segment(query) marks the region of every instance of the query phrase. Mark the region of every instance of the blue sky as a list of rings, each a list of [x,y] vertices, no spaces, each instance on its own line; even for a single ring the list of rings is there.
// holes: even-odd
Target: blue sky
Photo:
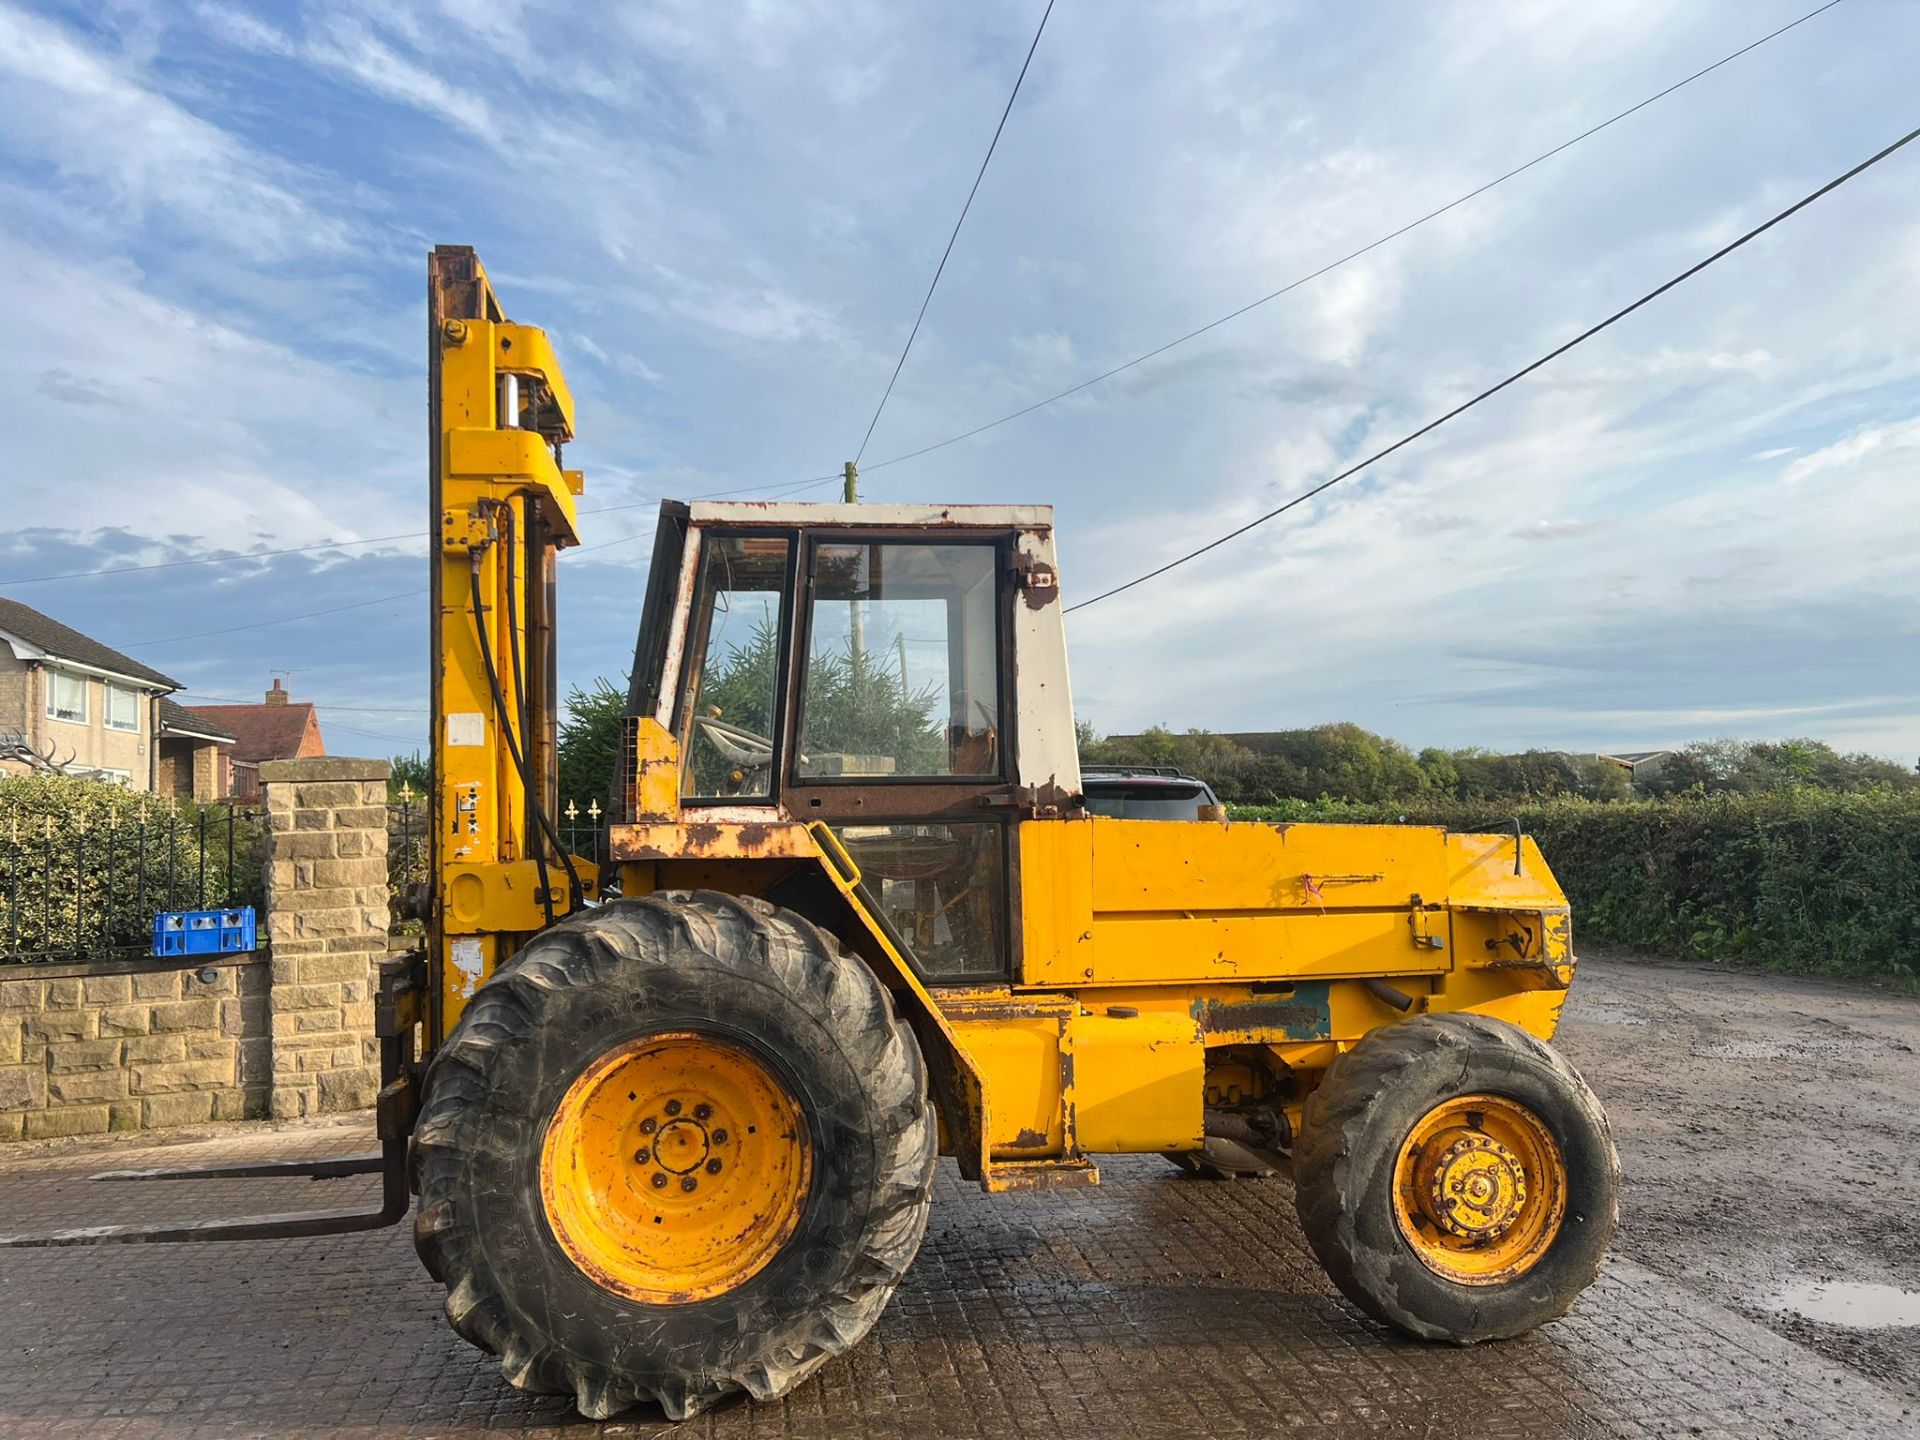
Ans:
[[[19,6],[0,0],[0,305],[9,321],[1,582],[8,593],[176,675],[199,697],[251,697],[279,669],[322,713],[335,752],[391,753],[424,735],[424,544],[412,542],[31,585],[33,576],[424,529],[423,255],[438,241],[477,245],[515,318],[550,329],[575,387],[591,509],[589,541],[633,540],[562,560],[562,678],[619,677],[633,645],[654,499],[826,476],[857,447],[1033,31],[1037,3],[524,5],[505,0]],[[1059,4],[867,461],[867,498],[1055,503],[1068,599],[1088,596],[1297,493],[1561,341],[1910,128],[1920,5],[1851,0],[1443,218],[1177,351],[1046,410],[910,462],[875,467],[1097,373],[1268,291],[1504,171],[1811,8],[1804,3]],[[1274,728],[1347,718],[1415,744],[1644,748],[1708,736],[1806,734],[1911,760],[1920,747],[1920,152],[1899,156],[1607,335],[1351,483],[1196,564],[1070,621],[1076,703],[1096,727]]]

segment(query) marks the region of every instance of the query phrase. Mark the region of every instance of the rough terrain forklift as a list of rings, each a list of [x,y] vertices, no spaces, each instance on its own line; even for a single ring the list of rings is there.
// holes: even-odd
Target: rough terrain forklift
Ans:
[[[417,1245],[459,1334],[496,1355],[516,1387],[568,1394],[592,1418],[652,1400],[679,1419],[736,1393],[777,1397],[868,1333],[921,1244],[939,1154],[990,1192],[1097,1184],[1099,1154],[1158,1154],[1213,1173],[1291,1171],[1304,1236],[1341,1291],[1368,1315],[1420,1337],[1463,1344],[1517,1335],[1563,1313],[1594,1276],[1615,1226],[1618,1165],[1606,1120],[1581,1078],[1548,1046],[1574,971],[1567,902],[1530,839],[1427,828],[1096,818],[1083,805],[1050,509],[1044,506],[664,503],[659,512],[601,865],[565,853],[555,828],[554,559],[576,542],[580,474],[560,468],[574,405],[544,334],[507,321],[471,249],[442,246],[430,258],[433,868],[425,952],[386,967],[378,1022],[386,1041],[381,1210],[85,1234],[86,1239],[186,1239],[356,1229],[414,1213]]]

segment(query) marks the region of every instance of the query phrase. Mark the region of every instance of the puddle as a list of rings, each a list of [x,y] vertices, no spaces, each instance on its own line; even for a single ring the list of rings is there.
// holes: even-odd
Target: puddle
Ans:
[[[1786,1310],[1815,1322],[1853,1328],[1872,1329],[1920,1326],[1920,1293],[1884,1284],[1852,1282],[1803,1282],[1776,1293],[1769,1302],[1773,1308]]]

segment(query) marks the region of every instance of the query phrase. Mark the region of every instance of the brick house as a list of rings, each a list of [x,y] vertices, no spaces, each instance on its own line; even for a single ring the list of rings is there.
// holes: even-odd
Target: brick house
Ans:
[[[232,793],[233,766],[231,753],[236,737],[205,716],[163,696],[159,703],[158,759],[155,788],[160,793],[201,801],[224,798]]]
[[[230,741],[218,727],[188,720],[193,713],[166,698],[181,688],[179,682],[17,601],[0,597],[0,774],[48,770],[115,781],[136,789],[209,799],[219,797],[220,747]],[[186,755],[185,788],[181,788],[180,755]],[[170,754],[167,715],[175,716]]]
[[[234,736],[230,757],[232,776],[231,793],[236,800],[251,801],[260,797],[259,765],[268,761],[321,757],[326,753],[315,706],[309,702],[294,702],[276,677],[261,703],[241,705],[220,704],[195,707],[196,716]]]

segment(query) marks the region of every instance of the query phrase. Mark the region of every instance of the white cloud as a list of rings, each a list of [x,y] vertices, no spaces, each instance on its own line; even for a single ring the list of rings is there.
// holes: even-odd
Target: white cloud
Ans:
[[[302,252],[340,252],[353,238],[348,224],[308,203],[309,177],[253,149],[143,83],[138,75],[54,23],[8,5],[0,6],[0,134],[9,148],[54,166],[55,181],[83,206],[103,201],[134,225],[161,214],[175,230],[272,259]]]

